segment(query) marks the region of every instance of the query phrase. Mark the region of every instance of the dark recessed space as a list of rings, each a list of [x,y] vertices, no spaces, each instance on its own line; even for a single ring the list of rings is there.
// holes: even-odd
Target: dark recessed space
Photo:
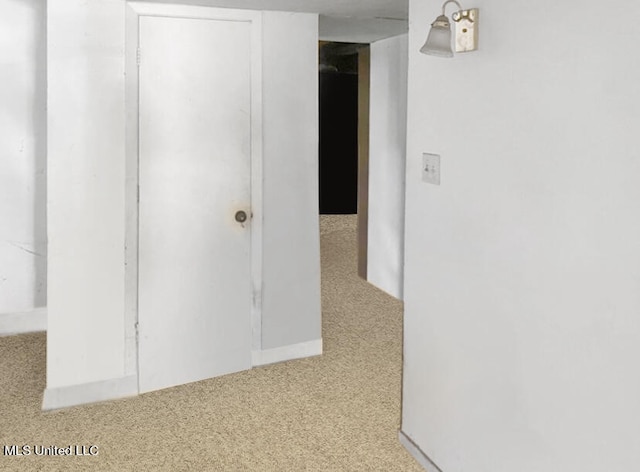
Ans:
[[[358,191],[358,50],[367,45],[352,43],[320,42],[319,84],[320,112],[319,152],[320,214],[357,214]]]

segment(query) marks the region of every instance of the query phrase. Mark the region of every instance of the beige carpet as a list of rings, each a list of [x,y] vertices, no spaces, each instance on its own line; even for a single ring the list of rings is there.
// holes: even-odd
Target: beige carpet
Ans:
[[[282,363],[123,400],[45,413],[40,411],[42,393],[45,386],[45,334],[34,334],[0,338],[0,445],[97,445],[100,453],[92,457],[39,456],[7,457],[0,451],[0,470],[19,471],[257,471],[398,471],[409,472],[422,470],[400,445],[397,438],[400,414],[402,304],[362,281],[356,276],[356,237],[354,216],[322,216],[321,221],[324,356]]]

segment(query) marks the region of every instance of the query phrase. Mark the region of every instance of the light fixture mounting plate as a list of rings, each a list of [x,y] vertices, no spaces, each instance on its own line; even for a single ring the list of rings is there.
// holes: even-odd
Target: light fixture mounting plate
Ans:
[[[466,10],[460,10],[453,13],[452,18],[454,20],[456,29],[455,38],[455,52],[467,52],[476,50],[478,41],[478,16],[479,12],[477,8]]]

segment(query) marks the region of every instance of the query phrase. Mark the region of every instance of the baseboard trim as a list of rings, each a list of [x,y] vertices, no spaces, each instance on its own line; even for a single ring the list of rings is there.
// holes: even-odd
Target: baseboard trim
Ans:
[[[252,351],[252,366],[258,366],[265,365],[290,360],[321,355],[323,351],[323,347],[322,338],[316,340],[275,348],[257,351]]]
[[[61,387],[49,388],[45,389],[43,398],[42,409],[46,411],[99,402],[124,398],[138,395],[138,380],[136,375],[132,375],[124,377],[90,383]]]
[[[399,438],[400,442],[414,459],[428,472],[442,472],[442,470],[419,448],[412,439],[410,439],[401,429],[399,432]]]
[[[4,313],[0,314],[0,337],[27,333],[47,331],[47,311],[46,307],[40,307],[27,312],[9,313]]]

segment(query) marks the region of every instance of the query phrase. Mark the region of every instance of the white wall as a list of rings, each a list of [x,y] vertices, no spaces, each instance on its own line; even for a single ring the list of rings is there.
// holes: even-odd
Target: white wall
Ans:
[[[7,320],[6,330],[11,331],[19,317],[11,316],[12,322],[8,323],[10,313],[27,312],[46,305],[46,122],[45,117],[46,71],[45,0],[9,0],[0,4],[0,105],[0,327]]]
[[[640,58],[636,50],[640,34],[634,23],[640,15],[640,4],[624,0],[613,9],[605,2],[593,0],[554,2],[479,0],[467,7],[480,7],[480,50],[445,59],[418,54],[432,21],[439,13],[439,3],[410,0],[408,152],[406,206],[403,430],[445,472],[583,472],[636,470],[640,461],[640,378],[637,374],[640,346],[640,157],[637,144],[640,101]],[[441,187],[420,182],[422,152],[442,154]]]
[[[45,403],[61,403],[54,389],[113,379],[124,378],[120,392],[131,387],[126,337],[132,330],[125,312],[124,242],[125,238],[125,39],[124,1],[98,0],[92,2],[53,0],[48,1],[49,53],[49,290],[48,387]],[[320,339],[319,250],[317,168],[317,14],[265,13],[264,37],[264,173],[263,350]],[[78,396],[72,387],[65,403],[73,403]]]
[[[329,16],[321,15],[319,18],[319,39],[323,41],[363,43],[371,43],[399,35],[406,34],[408,30],[408,23],[406,19],[381,18],[364,18],[353,16]]]
[[[407,83],[407,34],[394,37],[370,44],[370,118],[369,147],[368,245],[367,256],[367,280],[395,297],[402,299],[404,254],[404,216],[406,143]]]
[[[48,30],[48,218],[49,248],[48,295],[47,388],[73,385],[120,377],[124,374],[124,270],[125,198],[124,53],[124,6],[122,2],[101,0],[88,3],[80,0],[49,0],[47,8]]]
[[[318,15],[299,13],[263,12],[263,159],[264,191],[263,254],[263,313],[262,336],[263,350],[321,339],[320,280],[318,149]]]

